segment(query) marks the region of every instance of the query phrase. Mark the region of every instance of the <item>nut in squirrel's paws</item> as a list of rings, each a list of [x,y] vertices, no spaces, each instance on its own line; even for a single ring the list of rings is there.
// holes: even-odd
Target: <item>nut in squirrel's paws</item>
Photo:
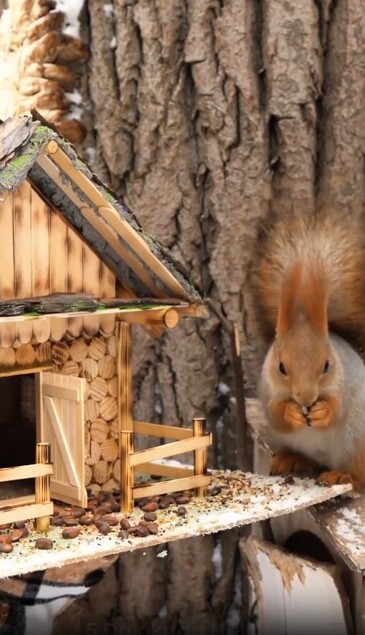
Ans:
[[[308,424],[314,427],[321,428],[325,428],[331,425],[333,420],[333,409],[328,401],[322,400],[317,400],[309,410],[307,414],[307,418]]]
[[[297,453],[286,450],[281,450],[273,457],[270,468],[270,475],[275,476],[279,475],[284,476],[294,473],[299,474],[307,474],[312,471],[315,465],[311,460]]]
[[[354,491],[359,491],[361,487],[361,483],[355,478],[350,475],[350,474],[334,470],[330,470],[321,473],[316,479],[316,483],[320,485],[331,486],[338,484],[351,484]]]

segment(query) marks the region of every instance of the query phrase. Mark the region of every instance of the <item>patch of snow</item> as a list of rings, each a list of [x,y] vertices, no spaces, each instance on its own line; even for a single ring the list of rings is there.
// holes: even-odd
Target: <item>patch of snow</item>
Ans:
[[[223,570],[222,557],[222,544],[220,539],[218,539],[215,547],[212,554],[212,563],[213,563],[215,579],[218,580],[222,575]]]
[[[112,4],[104,4],[103,7],[103,11],[106,17],[110,19],[113,18],[114,14],[114,8]]]
[[[167,617],[167,607],[166,605],[162,607],[159,612],[158,615],[160,618],[164,618]]]
[[[225,620],[226,626],[225,633],[228,635],[235,635],[241,632],[242,622],[242,588],[241,573],[238,565],[236,568],[234,580],[234,591],[232,601],[227,614],[226,621]]]
[[[219,418],[216,424],[215,431],[215,440],[217,451],[217,465],[218,469],[224,469],[223,462],[223,448],[224,426],[223,418]]]
[[[70,102],[69,111],[64,119],[76,119],[80,120],[82,116],[83,109],[82,108],[82,99],[81,95],[78,90],[74,89],[72,93],[66,93],[66,96]]]
[[[86,159],[88,163],[94,163],[96,156],[96,151],[94,147],[87,147],[85,151]]]
[[[218,395],[221,396],[227,396],[230,392],[230,387],[226,384],[223,382],[219,382],[218,387]]]
[[[65,18],[64,23],[63,32],[74,37],[79,37],[80,24],[78,19],[84,4],[84,0],[57,0],[56,2],[55,11],[61,11],[65,14]]]
[[[111,49],[115,49],[117,45],[116,37],[114,36],[113,36],[110,42],[110,45],[109,45]]]
[[[191,464],[187,464],[175,459],[159,459],[152,462],[152,463],[160,465],[166,465],[174,467],[179,467],[189,469],[190,467],[190,470],[192,466]]]
[[[154,410],[157,415],[161,415],[162,413],[162,406],[161,391],[159,385],[156,383],[154,387],[155,405]]]
[[[165,550],[163,550],[157,554],[157,557],[160,558],[164,558],[168,556],[168,552],[165,548]]]

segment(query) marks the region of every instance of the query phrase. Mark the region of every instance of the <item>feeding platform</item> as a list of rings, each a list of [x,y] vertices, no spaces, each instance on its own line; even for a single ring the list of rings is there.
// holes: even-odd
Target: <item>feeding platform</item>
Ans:
[[[280,477],[268,477],[236,471],[211,471],[212,481],[205,498],[193,497],[186,505],[186,514],[182,516],[177,515],[177,506],[173,505],[156,511],[158,530],[158,534],[145,537],[130,535],[126,538],[117,537],[120,529],[119,523],[106,535],[102,535],[94,525],[81,527],[79,535],[73,539],[62,538],[62,528],[51,525],[46,534],[39,534],[29,522],[29,535],[14,543],[13,552],[6,554],[0,554],[0,578],[56,567],[115,554],[119,554],[149,547],[161,545],[161,551],[156,553],[158,558],[166,555],[166,543],[173,541],[222,531],[246,525],[296,511],[325,501],[345,493],[350,490],[350,485],[338,485],[331,487],[317,486],[313,480],[296,478],[290,483]],[[131,524],[138,524],[144,512],[136,506],[129,514],[114,513],[118,519],[127,518]],[[42,536],[49,538],[54,546],[49,550],[41,550],[35,547],[36,539]]]

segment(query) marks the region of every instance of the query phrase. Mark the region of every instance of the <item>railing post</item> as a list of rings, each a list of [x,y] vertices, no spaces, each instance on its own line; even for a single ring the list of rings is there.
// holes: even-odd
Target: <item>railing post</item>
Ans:
[[[130,457],[133,453],[134,449],[133,442],[133,432],[129,430],[121,430],[120,435],[120,476],[121,498],[120,504],[121,506],[121,512],[126,513],[132,511],[134,503],[133,500],[132,492],[134,485],[134,469],[130,464]]]
[[[208,456],[207,452],[207,448],[200,449],[194,450],[194,475],[203,475],[207,473],[207,460]],[[206,434],[206,418],[193,418],[193,433],[194,437],[203,436]],[[206,495],[206,487],[197,487],[196,490],[196,496],[202,497]]]
[[[35,478],[35,502],[39,504],[50,502],[50,475],[38,477]],[[36,443],[36,463],[47,464],[51,464],[51,447],[49,443]],[[50,519],[49,516],[35,518],[35,526],[37,531],[42,532],[48,531],[50,523]]]

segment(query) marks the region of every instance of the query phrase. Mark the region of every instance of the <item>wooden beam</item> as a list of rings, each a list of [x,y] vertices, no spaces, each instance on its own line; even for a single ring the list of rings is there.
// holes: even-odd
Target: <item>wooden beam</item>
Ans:
[[[50,502],[50,474],[42,476],[37,476],[35,479],[35,498],[36,504],[46,504]],[[51,448],[50,443],[40,442],[36,442],[36,460],[38,464],[42,466],[51,467]],[[35,525],[37,531],[44,532],[48,531],[50,524],[50,519],[49,515],[37,516]]]
[[[31,464],[20,466],[5,468],[0,468],[0,482],[5,482],[26,479],[31,478],[42,477],[53,474],[53,468],[51,463],[46,465],[35,463],[36,464]]]
[[[150,436],[164,438],[168,438],[180,440],[192,437],[192,428],[187,428],[169,425],[152,423],[138,421],[134,421],[133,426],[135,433]]]
[[[123,323],[119,323],[117,330],[117,362],[118,384],[118,417],[119,435],[124,431],[133,431],[132,400],[133,385],[132,372],[132,351],[131,332],[130,325]]]
[[[34,374],[39,375],[43,371],[49,370],[53,367],[50,364],[43,365],[38,366],[31,366],[24,368],[18,366],[14,369],[10,370],[5,369],[0,371],[0,377],[8,377],[17,375]]]
[[[207,434],[206,436],[197,438],[193,437],[151,448],[134,452],[130,459],[130,465],[133,467],[137,466],[141,463],[150,462],[156,460],[173,456],[209,446],[212,442],[212,438],[211,434]]]
[[[164,494],[172,492],[181,491],[202,487],[206,487],[211,483],[212,477],[209,475],[204,475],[200,476],[190,476],[183,478],[173,479],[168,481],[160,482],[156,484],[137,487],[133,487],[132,494],[134,500],[139,498],[150,497],[156,495]]]
[[[153,327],[158,324],[165,326],[164,317],[165,313],[170,310],[179,313],[179,306],[175,306],[167,305],[162,307],[160,306],[143,309],[137,305],[133,307],[133,299],[136,299],[136,295],[131,301],[132,307],[127,309],[115,307],[111,308],[101,309],[94,312],[90,311],[69,311],[62,313],[55,313],[44,315],[31,315],[27,314],[11,316],[0,316],[0,325],[12,322],[37,321],[46,319],[57,320],[76,317],[80,317],[98,315],[98,316],[115,314],[118,320],[132,324],[134,323]],[[184,307],[181,308],[184,312]]]
[[[0,510],[5,510],[10,507],[13,508],[22,505],[29,505],[35,503],[35,495],[33,494],[28,494],[30,495],[26,495],[9,499],[1,500],[0,501]]]
[[[207,470],[207,447],[203,448],[194,450],[194,475],[201,475],[206,474]],[[194,418],[193,423],[193,429],[194,437],[199,438],[206,436],[206,418]],[[197,496],[201,497],[205,496],[206,492],[206,488],[200,486],[197,490]]]
[[[143,463],[138,466],[138,472],[143,473],[169,478],[183,478],[189,476],[194,476],[194,469],[187,467],[186,468],[156,463]]]
[[[15,522],[29,520],[29,518],[48,517],[52,515],[53,511],[53,502],[48,502],[50,503],[24,505],[6,510],[0,511],[0,524],[5,524],[9,522]],[[11,505],[11,498],[8,503]]]
[[[130,460],[133,455],[133,432],[129,430],[123,430],[120,435],[120,463],[121,467],[120,482],[121,495],[120,506],[121,513],[129,513],[133,508],[133,497],[132,495],[134,483],[134,472],[131,466]]]

